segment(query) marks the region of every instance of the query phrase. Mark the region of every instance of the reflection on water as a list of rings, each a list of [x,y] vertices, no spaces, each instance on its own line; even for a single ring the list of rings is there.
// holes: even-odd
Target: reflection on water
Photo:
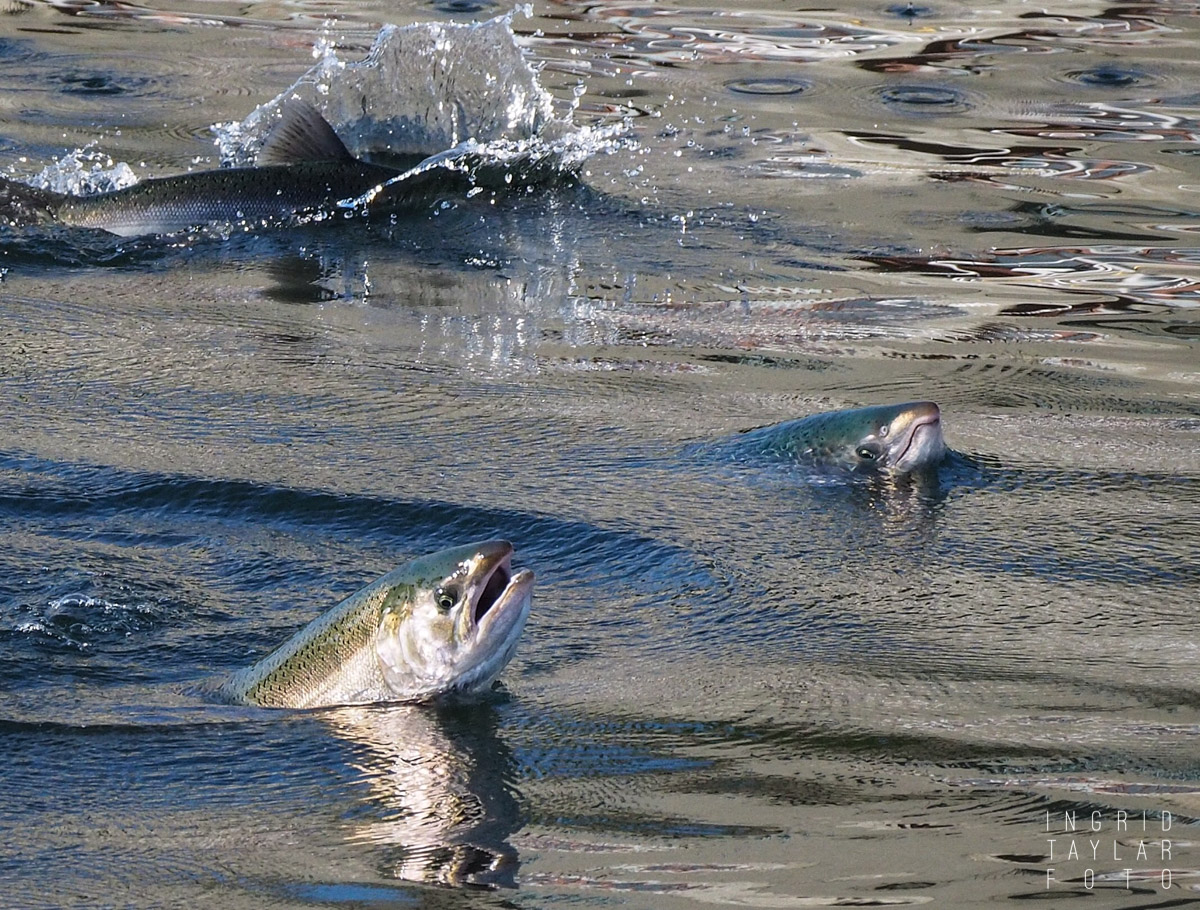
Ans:
[[[766,0],[733,8],[551,2],[512,17],[515,43],[456,52],[455,29],[419,25],[426,49],[394,62],[421,87],[469,70],[478,111],[420,110],[422,93],[405,93],[394,109],[448,143],[470,132],[572,115],[578,179],[507,192],[451,193],[436,208],[384,223],[164,240],[0,230],[0,642],[0,821],[14,847],[0,862],[0,880],[28,906],[134,906],[313,907],[398,903],[819,906],[1086,900],[1098,907],[1164,906],[1196,895],[1200,480],[1195,253],[1197,172],[1196,17],[1180,4],[934,6],[884,3],[800,11]],[[377,90],[337,95],[338,63],[363,60],[384,22],[466,24],[507,12],[485,3],[359,4],[332,24],[315,4],[208,3],[203,10],[56,1],[0,5],[0,169],[28,181],[51,161],[89,181],[123,163],[142,176],[218,165],[211,125],[236,123],[298,82],[369,131]],[[418,552],[490,536],[510,537],[540,578],[527,635],[494,700],[435,711],[240,712],[202,702],[196,684],[244,665],[361,584]],[[931,476],[830,482],[789,465],[703,454],[740,431],[838,408],[927,398],[941,404],[951,458]],[[1171,882],[1113,825],[1120,814],[1175,824]],[[1095,862],[1050,852],[1045,818],[1102,818]]]
[[[511,753],[496,736],[496,716],[486,704],[452,710],[411,707],[332,709],[319,715],[334,734],[362,748],[354,763],[370,790],[361,810],[354,813],[349,839],[389,847],[383,874],[404,880],[442,885],[514,886],[518,855],[507,840],[522,824],[512,782],[515,772]]]

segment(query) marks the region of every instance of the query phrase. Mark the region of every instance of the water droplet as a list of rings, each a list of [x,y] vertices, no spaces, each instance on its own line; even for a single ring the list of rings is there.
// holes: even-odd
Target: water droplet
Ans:
[[[913,19],[930,17],[934,15],[934,10],[930,7],[915,4],[911,2],[896,4],[887,7],[885,11],[890,15],[911,20]]]
[[[791,95],[803,93],[812,87],[810,82],[799,79],[787,77],[775,77],[773,78],[756,78],[733,80],[724,83],[725,87],[738,94],[755,95]]]
[[[973,107],[965,93],[951,87],[931,85],[910,85],[908,86],[885,86],[875,90],[876,94],[884,104],[891,108],[917,114],[936,114],[962,112]]]
[[[1086,70],[1074,71],[1067,74],[1070,78],[1085,85],[1100,88],[1118,88],[1130,86],[1143,82],[1146,78],[1145,74],[1139,71],[1114,64],[1105,64]]]

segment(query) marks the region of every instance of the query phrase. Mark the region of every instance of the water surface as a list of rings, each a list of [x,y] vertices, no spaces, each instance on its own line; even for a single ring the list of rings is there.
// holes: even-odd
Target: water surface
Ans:
[[[553,181],[497,155],[499,182],[387,221],[131,240],[46,228],[0,230],[0,822],[7,833],[1,904],[26,907],[710,906],[978,905],[1025,899],[1129,908],[1200,902],[1200,645],[1200,411],[1195,234],[1198,222],[1196,10],[1175,4],[791,7],[758,2],[724,7],[537,4],[511,26],[546,93],[509,112],[564,121],[569,151]],[[489,4],[52,4],[20,0],[0,10],[0,168],[15,177],[79,188],[221,164],[244,123],[318,63],[361,61],[384,23],[468,26],[509,11]],[[212,706],[196,685],[250,663],[321,610],[415,554],[491,535],[509,537],[538,576],[532,619],[502,689],[479,704],[286,712]],[[699,457],[705,441],[819,410],[919,398],[939,401],[955,457],[932,482],[816,482],[803,471]],[[469,72],[484,50],[449,30],[438,72]],[[429,113],[429,153],[466,138]]]

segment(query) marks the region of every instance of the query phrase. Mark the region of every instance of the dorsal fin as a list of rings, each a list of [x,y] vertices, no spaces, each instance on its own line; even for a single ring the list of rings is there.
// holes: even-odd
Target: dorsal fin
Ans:
[[[352,155],[336,134],[332,127],[310,103],[291,97],[283,105],[279,122],[271,130],[259,152],[256,163],[260,165],[285,165],[316,161],[341,161],[354,160]]]

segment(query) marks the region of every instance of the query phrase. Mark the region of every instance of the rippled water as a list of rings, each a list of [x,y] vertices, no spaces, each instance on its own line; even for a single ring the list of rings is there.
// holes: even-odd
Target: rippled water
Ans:
[[[0,904],[18,907],[511,905],[674,906],[975,905],[1016,898],[1128,908],[1200,903],[1200,620],[1200,416],[1197,302],[1198,12],[1188,4],[847,5],[803,10],[760,2],[724,7],[540,4],[511,23],[553,111],[595,139],[574,180],[455,196],[392,221],[133,241],[80,231],[0,228],[0,829]],[[241,124],[322,60],[360,61],[385,23],[478,23],[508,10],[487,3],[159,5],[11,0],[0,9],[0,170],[25,181],[71,176],[81,188],[219,164],[212,124]],[[527,637],[494,698],[440,709],[255,710],[207,704],[201,683],[245,665],[346,594],[418,553],[488,536],[508,536],[539,578]],[[918,398],[940,401],[953,456],[934,482],[822,483],[784,465],[714,457],[708,444],[740,430],[826,409]],[[465,67],[483,52],[451,37],[443,60]]]

